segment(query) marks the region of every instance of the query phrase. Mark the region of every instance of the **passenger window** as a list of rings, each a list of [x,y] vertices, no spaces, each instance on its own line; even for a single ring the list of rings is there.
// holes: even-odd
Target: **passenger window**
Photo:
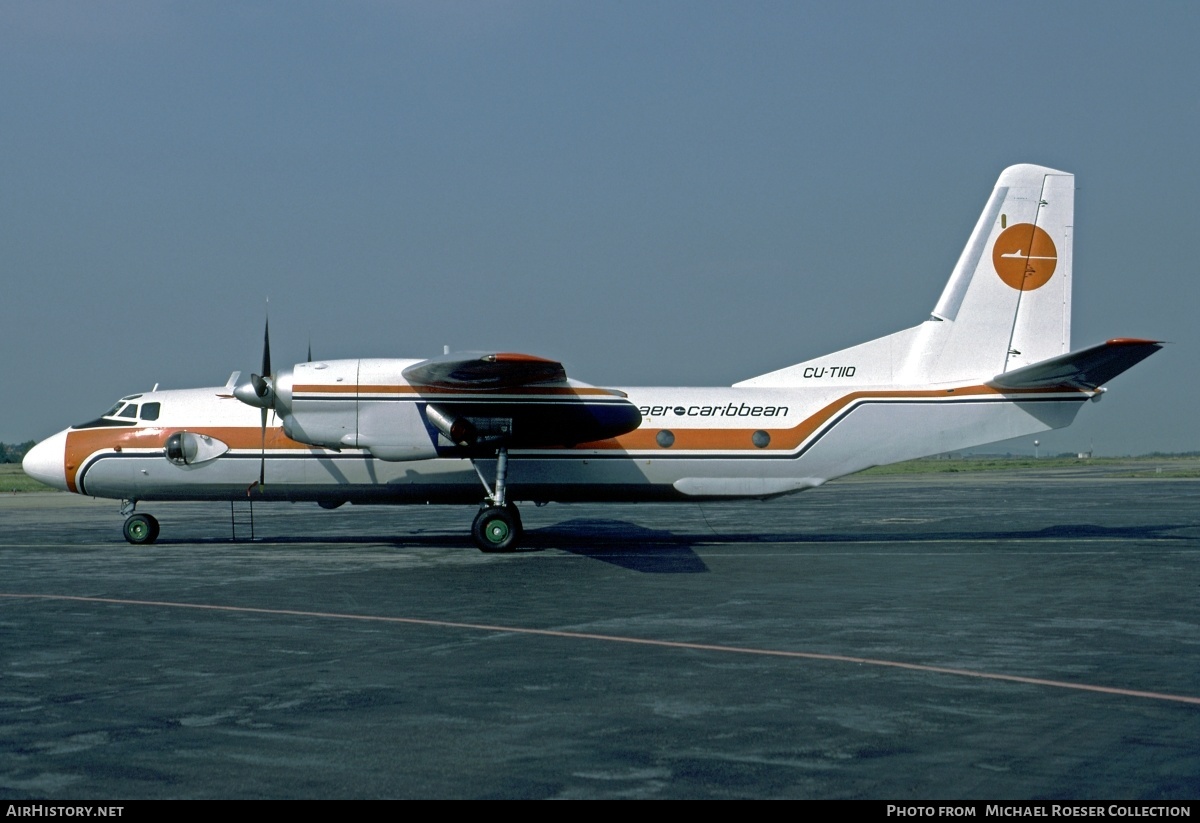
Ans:
[[[116,416],[123,418],[137,419],[138,404],[129,404]]]
[[[150,402],[142,405],[140,419],[144,421],[156,421],[159,416],[161,403],[157,402]]]

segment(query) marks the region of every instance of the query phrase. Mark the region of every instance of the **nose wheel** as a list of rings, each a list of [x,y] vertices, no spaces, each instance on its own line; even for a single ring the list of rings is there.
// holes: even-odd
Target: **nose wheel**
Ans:
[[[136,513],[129,516],[125,521],[123,528],[123,535],[130,544],[137,545],[146,545],[154,543],[159,536],[160,528],[158,521],[152,515],[141,513]]]

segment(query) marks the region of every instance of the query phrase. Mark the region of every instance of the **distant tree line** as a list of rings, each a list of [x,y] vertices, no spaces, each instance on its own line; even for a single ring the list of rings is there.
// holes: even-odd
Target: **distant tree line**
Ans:
[[[9,444],[0,442],[0,464],[20,463],[26,454],[36,443],[33,439],[23,443],[17,444]]]

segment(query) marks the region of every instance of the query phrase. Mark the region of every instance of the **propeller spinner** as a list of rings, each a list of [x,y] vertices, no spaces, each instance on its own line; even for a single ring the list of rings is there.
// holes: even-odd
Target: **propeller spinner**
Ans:
[[[269,339],[269,320],[265,323],[264,332],[264,341],[261,374],[251,374],[249,378],[240,382],[233,390],[234,396],[242,402],[248,405],[263,409],[274,409],[275,405],[274,378],[271,368],[270,346]]]

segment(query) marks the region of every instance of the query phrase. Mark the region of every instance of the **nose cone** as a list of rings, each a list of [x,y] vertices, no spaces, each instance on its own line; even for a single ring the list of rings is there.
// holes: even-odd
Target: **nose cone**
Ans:
[[[63,431],[48,438],[35,445],[26,455],[22,464],[23,471],[29,476],[51,487],[67,490],[67,486],[64,462],[67,433]]]

